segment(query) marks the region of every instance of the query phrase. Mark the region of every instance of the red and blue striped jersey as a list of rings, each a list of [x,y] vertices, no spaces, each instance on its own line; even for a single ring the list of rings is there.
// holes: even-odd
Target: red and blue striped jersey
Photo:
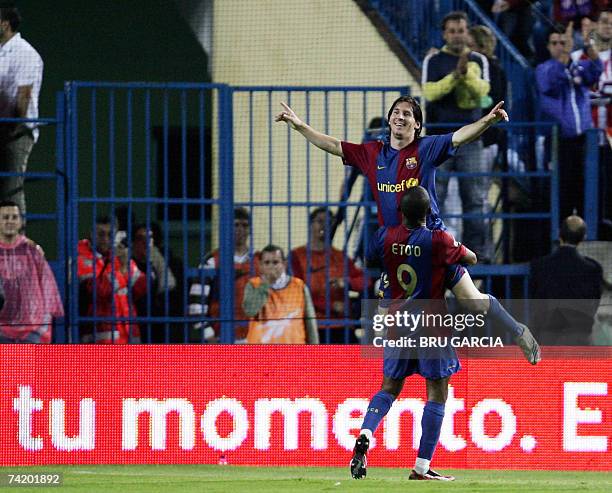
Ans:
[[[442,230],[431,230],[425,227],[410,229],[404,225],[389,227],[382,227],[378,229],[368,247],[367,260],[382,260],[387,273],[390,286],[389,298],[394,299],[444,299],[445,277],[448,266],[459,262],[467,253],[466,248],[454,239],[452,235]]]
[[[341,142],[345,164],[358,168],[367,179],[378,207],[378,220],[380,226],[395,226],[402,223],[399,205],[401,197],[406,190],[412,186],[421,185],[427,190],[430,196],[432,213],[427,219],[427,226],[432,229],[445,229],[440,217],[435,187],[435,175],[436,167],[455,154],[456,149],[452,143],[452,133],[443,135],[427,136],[419,138],[406,147],[400,150],[393,149],[388,142],[377,141],[360,144]]]

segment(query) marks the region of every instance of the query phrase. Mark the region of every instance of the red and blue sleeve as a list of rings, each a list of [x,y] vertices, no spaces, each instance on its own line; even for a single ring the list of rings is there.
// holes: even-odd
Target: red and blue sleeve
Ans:
[[[341,144],[344,157],[343,158],[344,165],[356,167],[365,175],[376,165],[376,157],[381,146],[381,142],[370,142],[363,144],[354,144],[346,141],[342,141]]]
[[[444,265],[450,265],[458,263],[467,253],[467,249],[449,233],[441,230],[432,231],[432,239],[434,252],[436,252],[439,260],[439,264]]]

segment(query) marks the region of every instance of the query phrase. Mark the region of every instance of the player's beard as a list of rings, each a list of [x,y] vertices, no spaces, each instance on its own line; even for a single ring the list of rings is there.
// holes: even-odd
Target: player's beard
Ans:
[[[409,129],[406,127],[403,128],[407,131],[393,132],[394,138],[399,141],[404,142],[412,142],[410,141],[414,139],[414,130],[411,132],[409,132]]]

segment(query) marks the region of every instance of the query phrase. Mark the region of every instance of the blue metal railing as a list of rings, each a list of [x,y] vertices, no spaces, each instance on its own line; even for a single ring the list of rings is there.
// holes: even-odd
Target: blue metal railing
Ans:
[[[101,214],[114,216],[120,206],[125,207],[127,222],[124,226],[131,237],[138,218],[144,216],[147,230],[152,227],[155,207],[163,222],[162,237],[164,259],[170,259],[170,224],[177,224],[181,232],[183,269],[175,274],[186,282],[189,267],[188,208],[197,207],[202,230],[209,224],[210,215],[204,212],[205,207],[216,207],[219,215],[220,261],[219,270],[226,274],[219,277],[220,297],[225,301],[220,306],[221,342],[233,341],[233,205],[232,118],[231,88],[222,84],[176,83],[151,83],[71,82],[66,84],[65,90],[69,119],[67,142],[71,180],[68,207],[71,214],[68,232],[70,250],[72,283],[68,302],[73,342],[80,340],[79,325],[91,322],[103,322],[106,317],[89,317],[79,310],[79,289],[77,265],[77,245],[80,238],[95,230],[95,217]],[[166,288],[161,302],[165,316],[150,316],[155,293],[146,292],[146,313],[129,312],[127,320],[140,322],[145,336],[151,341],[151,323],[163,324],[167,342],[170,333],[169,323],[182,320],[184,342],[193,319],[185,316],[188,303],[184,282],[178,317],[172,315],[173,303]],[[205,161],[205,125],[213,111],[207,102],[213,99],[213,92],[217,99],[218,127],[218,189],[224,191],[207,198],[206,168],[212,168],[213,164]],[[198,134],[197,144],[199,189],[197,198],[188,197],[187,140],[188,126],[195,127]],[[179,137],[178,156],[170,155],[170,125],[177,126]],[[155,128],[159,129],[161,137],[155,164],[151,142]],[[93,314],[100,304],[94,275],[93,286]],[[176,169],[169,168],[176,156],[178,160],[179,178],[170,179],[172,171],[176,177]],[[202,240],[195,255],[200,261],[206,250]],[[176,180],[180,181],[178,196],[171,196],[170,190]],[[172,206],[178,206],[178,218],[170,219]],[[111,314],[117,315],[116,301],[113,296]],[[134,303],[132,291],[128,290],[130,308]],[[146,270],[148,280],[152,276],[148,260]],[[93,249],[97,248],[96,237],[92,236]],[[167,260],[165,269],[166,279],[169,267]],[[87,128],[88,132],[80,132],[79,128]],[[147,246],[147,260],[151,247]],[[128,256],[133,252],[128,245]],[[119,167],[125,168],[119,175]]]
[[[600,130],[596,129],[590,129],[586,131],[586,154],[585,158],[584,195],[585,199],[584,218],[587,225],[587,240],[597,240],[599,221],[599,155],[599,136]]]
[[[268,243],[278,243],[289,255],[297,246],[306,245],[306,283],[311,286],[312,252],[310,245],[308,215],[316,207],[364,208],[363,200],[340,200],[338,171],[343,174],[340,161],[305,144],[304,139],[273,120],[274,114],[281,109],[279,103],[284,100],[305,120],[321,131],[344,140],[358,141],[371,118],[385,114],[392,101],[401,94],[407,94],[409,90],[406,86],[384,87],[362,86],[333,87],[327,86],[239,86],[234,88],[235,105],[248,110],[247,129],[242,128],[249,151],[246,164],[236,163],[236,173],[248,177],[248,187],[242,187],[235,197],[235,205],[247,208],[252,216],[259,218],[252,227],[249,244],[251,255]],[[332,302],[327,303],[322,315],[319,311],[318,324],[320,328],[341,326],[346,341],[351,339],[352,329],[360,323],[351,311],[348,287],[344,290],[342,313],[333,312]],[[336,236],[335,246],[347,254],[350,249],[349,229]],[[322,342],[329,342],[338,329],[330,329],[322,334]],[[344,255],[342,270],[347,280],[349,270],[348,255]],[[325,299],[331,299],[331,289],[328,282],[325,287]],[[328,257],[323,268],[328,275],[332,268]],[[366,289],[359,294],[367,298],[370,294],[366,281]],[[243,147],[240,140],[234,143],[237,150]],[[332,238],[327,231],[326,241],[331,244]]]
[[[86,83],[74,82],[66,86],[67,127],[66,151],[69,168],[68,241],[72,263],[71,278],[77,280],[76,245],[92,225],[94,215],[126,205],[128,230],[134,226],[130,212],[144,216],[147,226],[158,216],[163,221],[164,256],[168,257],[171,237],[180,247],[183,279],[215,279],[219,282],[220,310],[218,316],[206,320],[220,323],[222,343],[234,341],[234,306],[242,300],[234,300],[233,227],[233,207],[244,206],[252,213],[251,236],[248,246],[252,255],[270,241],[281,245],[287,253],[302,243],[308,245],[308,215],[316,206],[346,208],[348,219],[363,223],[375,204],[367,196],[342,199],[340,192],[341,163],[309,145],[282,124],[272,123],[277,103],[284,100],[316,128],[347,141],[359,142],[370,119],[384,115],[393,99],[408,90],[404,87],[237,87],[209,84]],[[550,239],[555,240],[558,229],[558,180],[553,139],[551,146],[551,169],[491,172],[496,179],[520,181],[528,186],[537,181],[550,182],[549,210],[493,212],[487,215],[456,215],[466,217],[508,220],[544,220],[550,223]],[[172,314],[150,316],[151,299],[147,294],[147,313],[116,318],[86,316],[78,310],[78,283],[73,281],[68,297],[73,340],[78,341],[78,325],[113,320],[136,320],[145,331],[153,324],[163,324],[168,336],[168,324],[180,325],[185,332],[194,318]],[[474,276],[485,279],[485,289],[501,289],[506,299],[519,292],[526,297],[528,265],[480,265],[470,269]],[[187,196],[188,141],[188,126],[196,127],[198,197]],[[322,328],[340,324],[347,341],[358,321],[348,310],[333,319],[329,302],[319,323]],[[204,253],[208,252],[213,215],[206,208],[215,208],[220,258],[214,270],[200,267]],[[334,245],[350,256],[358,241],[355,227],[339,228]],[[524,136],[545,124],[512,122],[505,127],[520,140],[533,141]],[[169,195],[171,162],[180,169],[178,196]],[[205,141],[203,127],[215,111],[216,141]],[[206,191],[206,168],[216,168],[216,183],[210,197]],[[171,126],[178,126],[178,147],[169,151]],[[207,161],[206,146],[214,146],[218,153],[215,161]],[[152,143],[157,124],[163,146],[155,148]],[[483,176],[483,173],[452,173],[459,178]],[[349,277],[347,255],[341,269],[345,278]],[[533,149],[521,158],[535,162]],[[166,294],[162,303],[168,313],[171,302]],[[215,107],[210,107],[208,95],[215,91]],[[186,312],[188,301],[185,294],[179,303]],[[121,181],[116,170],[126,165]],[[188,215],[191,207],[197,206],[195,218]],[[322,342],[329,342],[331,331],[326,331]],[[349,303],[348,290],[344,292],[345,307]],[[234,115],[233,108],[240,108],[240,117]],[[503,288],[493,281],[503,278]],[[327,259],[325,269],[332,267]],[[171,210],[178,214],[173,220]]]

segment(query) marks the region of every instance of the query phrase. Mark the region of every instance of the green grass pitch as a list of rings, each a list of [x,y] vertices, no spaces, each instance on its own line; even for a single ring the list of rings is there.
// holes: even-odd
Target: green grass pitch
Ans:
[[[207,492],[239,493],[280,492],[298,493],[303,492],[436,492],[440,491],[465,492],[524,493],[584,491],[608,493],[612,491],[612,473],[602,472],[536,471],[446,470],[441,472],[454,474],[458,480],[452,483],[407,481],[409,470],[405,469],[368,468],[368,478],[358,481],[350,479],[348,468],[282,467],[273,468],[267,467],[192,465],[136,465],[132,466],[55,466],[19,468],[0,468],[0,473],[4,475],[8,473],[64,472],[64,484],[56,487],[30,487],[20,486],[0,489],[6,491],[39,493],[43,491],[53,491],[57,493],[78,492],[115,492],[119,493],[138,492]]]

